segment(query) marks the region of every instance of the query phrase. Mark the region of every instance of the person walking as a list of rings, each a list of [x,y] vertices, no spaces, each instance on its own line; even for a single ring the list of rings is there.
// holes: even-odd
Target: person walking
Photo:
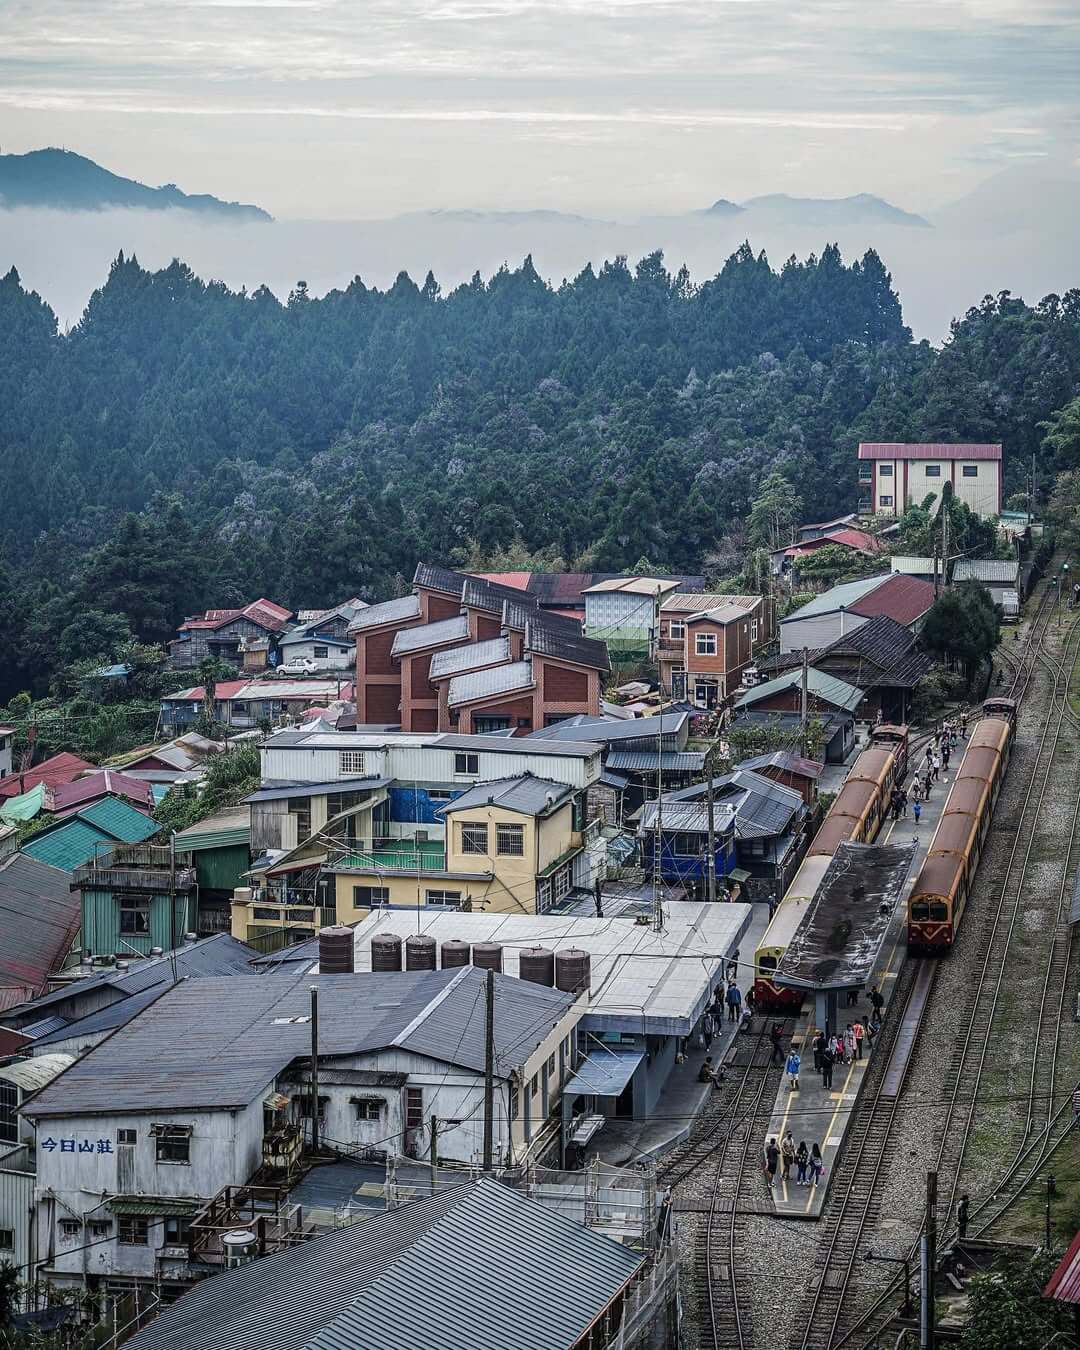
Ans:
[[[942,767],[944,772],[948,773],[950,755],[951,753],[949,744],[946,742],[941,751]]]
[[[785,1184],[790,1180],[790,1171],[795,1159],[796,1150],[792,1133],[789,1128],[783,1138],[781,1145],[781,1171],[782,1179]]]
[[[969,1219],[969,1197],[966,1193],[961,1196],[957,1211],[957,1217],[958,1235],[961,1241],[965,1241]]]
[[[879,1021],[882,1019],[885,1007],[885,1002],[884,998],[876,986],[871,991],[869,996],[871,1004],[876,1014]]]
[[[861,1020],[856,1020],[852,1025],[852,1030],[854,1037],[856,1059],[861,1060],[862,1056],[864,1029]]]
[[[822,1065],[822,1055],[825,1045],[825,1040],[824,1033],[820,1030],[818,1030],[813,1040],[812,1045],[814,1060],[814,1071],[820,1073]]]
[[[941,763],[941,757],[939,753],[935,753],[933,759],[933,779],[936,783],[940,777]]]
[[[770,1189],[774,1188],[777,1169],[779,1162],[780,1152],[775,1137],[771,1137],[764,1150],[765,1162],[764,1168]]]
[[[812,1146],[809,1161],[809,1169],[811,1176],[811,1185],[816,1188],[818,1185],[824,1170],[823,1160],[819,1146],[816,1142]]]
[[[906,818],[908,814],[909,799],[907,789],[901,789],[901,815]]]
[[[824,1089],[831,1089],[832,1085],[832,1074],[835,1055],[831,1044],[827,1044],[823,1050],[821,1071],[822,1077],[822,1085]]]
[[[771,1029],[770,1035],[771,1041],[771,1064],[783,1064],[784,1060],[782,1052],[782,1031],[781,1024],[775,1022]]]
[[[966,711],[961,714],[960,725],[961,723],[961,734],[964,739],[967,739],[968,715]]]
[[[726,997],[728,1009],[728,1018],[729,1022],[736,1022],[740,1019],[742,999],[741,994],[736,984],[732,983],[728,986]]]
[[[922,784],[919,774],[915,773],[913,777],[911,788],[911,795],[914,802],[917,803],[921,802],[922,794]]]
[[[601,882],[597,879],[594,883],[594,898],[595,914],[597,918],[603,918],[602,893]]]
[[[845,1056],[845,1064],[851,1065],[854,1062],[856,1054],[856,1041],[852,1025],[848,1024],[844,1034]]]
[[[798,1052],[793,1047],[790,1052],[787,1061],[786,1068],[789,1078],[789,1090],[794,1092],[799,1090],[799,1075],[801,1063],[801,1058]]]
[[[797,1184],[804,1187],[807,1183],[807,1169],[810,1155],[805,1141],[800,1141],[795,1154],[795,1163],[797,1171]]]
[[[711,1050],[711,1046],[715,1033],[715,1023],[711,1012],[707,1009],[702,1018],[702,1032],[706,1051]]]
[[[913,813],[915,825],[918,826],[921,816],[921,802],[917,799],[913,805]]]

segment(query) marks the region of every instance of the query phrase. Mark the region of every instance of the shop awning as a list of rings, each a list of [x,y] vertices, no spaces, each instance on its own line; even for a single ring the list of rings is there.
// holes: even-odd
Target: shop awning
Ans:
[[[142,1216],[192,1216],[205,1206],[206,1202],[196,1198],[178,1197],[133,1196],[117,1197],[111,1199],[108,1206],[115,1215]]]
[[[601,1049],[596,1049],[582,1061],[574,1075],[563,1087],[564,1095],[591,1095],[607,1097],[616,1097],[621,1095],[645,1057],[642,1051],[614,1050],[607,1052]]]

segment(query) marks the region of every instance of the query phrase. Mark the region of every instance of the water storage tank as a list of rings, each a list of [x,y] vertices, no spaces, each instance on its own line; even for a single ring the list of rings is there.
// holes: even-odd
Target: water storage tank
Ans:
[[[555,964],[554,952],[546,948],[537,946],[522,949],[519,959],[519,978],[550,987],[554,986]]]
[[[428,935],[412,935],[407,938],[405,944],[405,967],[407,971],[428,971],[437,969],[436,954],[436,943],[434,938]]]
[[[221,1239],[224,1251],[226,1268],[232,1268],[247,1263],[256,1256],[257,1242],[255,1234],[247,1230],[238,1229],[226,1232]]]
[[[451,939],[441,943],[441,963],[443,969],[462,967],[470,964],[470,947],[468,943],[459,940]]]
[[[402,940],[399,935],[391,933],[376,933],[371,940],[371,967],[373,972],[402,971]]]
[[[587,989],[590,983],[591,963],[590,954],[583,949],[568,948],[558,950],[555,959],[555,982],[558,989],[564,992],[575,994],[583,988]]]
[[[335,925],[322,928],[319,933],[319,965],[321,974],[354,973],[355,967],[354,949],[355,945],[353,929],[343,925]]]
[[[500,973],[503,969],[503,950],[501,945],[493,943],[477,943],[472,946],[472,964],[478,968],[486,970],[490,969]]]

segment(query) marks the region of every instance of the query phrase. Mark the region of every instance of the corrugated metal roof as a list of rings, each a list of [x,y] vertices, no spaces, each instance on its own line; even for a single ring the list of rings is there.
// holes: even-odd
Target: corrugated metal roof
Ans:
[[[693,802],[671,801],[665,799],[662,805],[661,827],[664,832],[708,833],[708,810],[704,802]],[[735,807],[729,803],[714,803],[714,830],[725,831],[732,826],[735,816]],[[648,833],[655,830],[658,805],[655,801],[647,801],[642,808],[638,833]]]
[[[310,1350],[507,1350],[565,1350],[579,1342],[642,1265],[643,1255],[485,1177],[414,1201],[202,1282],[170,1306],[128,1343],[136,1350]],[[468,1253],[467,1261],[447,1260],[447,1253]]]
[[[250,809],[245,804],[226,808],[175,834],[175,847],[183,852],[248,844],[250,840]]]
[[[390,784],[396,780],[383,777],[340,779],[325,782],[290,782],[282,783],[272,782],[244,799],[244,805],[294,797],[309,797],[363,790],[373,790]]]
[[[182,982],[166,992],[139,1016],[87,1053],[27,1107],[29,1115],[70,1115],[170,1109],[211,1110],[247,1105],[294,1059],[310,1052],[309,978],[284,975],[274,979],[209,978]],[[396,1046],[481,1072],[484,1066],[483,972],[468,967],[446,971],[319,977],[320,1046],[323,1056],[354,1054]],[[554,989],[496,975],[496,1067],[501,1076],[526,1059],[573,1001]]]
[[[584,595],[615,592],[654,596],[676,588],[677,582],[648,577],[628,577],[622,576],[599,582],[585,589]]]
[[[460,597],[462,587],[467,579],[467,575],[435,564],[419,562],[415,570],[413,580],[415,586],[442,591],[456,597]]]
[[[420,613],[420,600],[416,595],[409,595],[373,605],[357,613],[349,627],[350,634],[387,623],[418,617]]]
[[[761,595],[743,595],[695,592],[688,593],[680,592],[663,597],[661,608],[661,614],[688,612],[693,613],[712,609],[728,605],[733,605],[747,612],[763,603]]]
[[[54,1053],[23,1060],[17,1060],[0,1066],[0,1078],[21,1088],[27,1093],[34,1092],[44,1087],[54,1078],[74,1062],[74,1056],[61,1053]]]
[[[954,583],[969,580],[1015,586],[1019,572],[1019,562],[1015,559],[1006,560],[992,559],[959,559],[954,563],[953,574]]]
[[[150,786],[144,781],[113,770],[100,770],[88,774],[75,782],[54,787],[49,794],[51,810],[59,814],[70,814],[81,805],[110,794],[124,797],[148,807],[154,803]]]
[[[655,751],[647,750],[610,750],[606,758],[605,767],[617,771],[656,772],[658,757]],[[662,751],[659,757],[661,770],[673,772],[702,772],[705,764],[705,752],[692,752]]]
[[[462,640],[468,637],[469,622],[467,616],[461,615],[401,630],[395,635],[392,647],[392,655],[396,656],[449,642]]]
[[[936,459],[973,461],[978,460],[1002,460],[1002,444],[968,443],[859,443],[858,458],[867,460],[886,459],[929,460]]]
[[[428,678],[434,680],[478,669],[487,666],[510,663],[510,646],[508,638],[500,637],[454,648],[439,650],[432,655]]]
[[[610,670],[607,642],[569,631],[565,626],[559,627],[546,623],[542,616],[526,624],[524,645],[526,651],[603,671]]]
[[[23,793],[39,783],[53,786],[70,782],[82,773],[95,767],[90,763],[73,754],[63,752],[47,759],[25,772],[14,772],[0,782],[0,798],[14,797]]]
[[[463,583],[461,591],[462,604],[470,608],[479,608],[494,614],[501,614],[504,602],[509,601],[516,605],[520,604],[536,608],[538,601],[518,588],[502,586],[474,577],[467,577]]]
[[[807,759],[789,751],[778,750],[774,752],[742,761],[738,768],[754,771],[767,767],[776,767],[796,775],[816,780],[824,770],[824,764]]]
[[[935,598],[933,583],[922,579],[891,573],[881,585],[858,599],[848,607],[851,612],[868,617],[885,614],[901,624],[910,624],[927,612],[933,605]]]
[[[451,707],[480,699],[533,688],[534,683],[531,662],[521,661],[463,674],[452,678],[448,690],[448,701]]]
[[[70,873],[99,854],[104,852],[116,842],[111,834],[76,816],[33,836],[24,843],[23,853],[50,866]]]
[[[436,814],[445,815],[489,805],[531,816],[541,816],[557,809],[571,799],[574,790],[565,784],[545,779],[527,773],[516,777],[479,783],[439,808]]]
[[[1076,1305],[1080,1305],[1080,1232],[1078,1232],[1047,1284],[1043,1292],[1044,1297],[1060,1302]]]
[[[863,698],[862,690],[812,667],[807,671],[807,688],[811,695],[846,711],[854,711]],[[747,709],[766,698],[800,686],[802,677],[801,669],[797,669],[750,689],[735,702],[735,710]]]
[[[76,818],[106,832],[116,840],[127,843],[138,843],[150,838],[161,829],[160,825],[126,801],[116,797],[106,797],[78,811]]]
[[[893,555],[890,559],[890,566],[892,571],[907,575],[933,577],[936,569],[939,576],[942,572],[941,561],[933,558],[908,555]]]
[[[680,738],[690,717],[688,712],[681,710],[639,718],[621,719],[595,717],[570,719],[535,731],[525,738],[529,743],[542,739],[554,740],[571,739],[593,740],[603,744],[619,741],[647,740],[661,734],[665,740]]]
[[[619,1096],[629,1083],[645,1056],[642,1051],[620,1050],[598,1047],[582,1059],[572,1077],[563,1085],[563,1094],[567,1097],[579,1095]]]
[[[67,873],[24,853],[13,854],[0,861],[0,988],[22,990],[21,999],[31,998],[40,991],[49,975],[61,966],[78,932],[81,918],[81,905],[78,895],[70,892],[70,878]]]
[[[818,595],[780,622],[784,624],[819,615],[836,612],[841,608],[849,608],[857,601],[882,585],[892,574],[884,574],[838,585]]]

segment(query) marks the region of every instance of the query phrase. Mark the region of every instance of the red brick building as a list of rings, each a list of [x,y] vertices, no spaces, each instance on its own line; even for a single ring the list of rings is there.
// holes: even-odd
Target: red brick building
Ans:
[[[685,698],[707,709],[721,706],[739,685],[743,672],[775,635],[775,611],[771,597],[710,594],[673,594],[663,600],[660,613],[659,663],[662,688],[677,698]]]

